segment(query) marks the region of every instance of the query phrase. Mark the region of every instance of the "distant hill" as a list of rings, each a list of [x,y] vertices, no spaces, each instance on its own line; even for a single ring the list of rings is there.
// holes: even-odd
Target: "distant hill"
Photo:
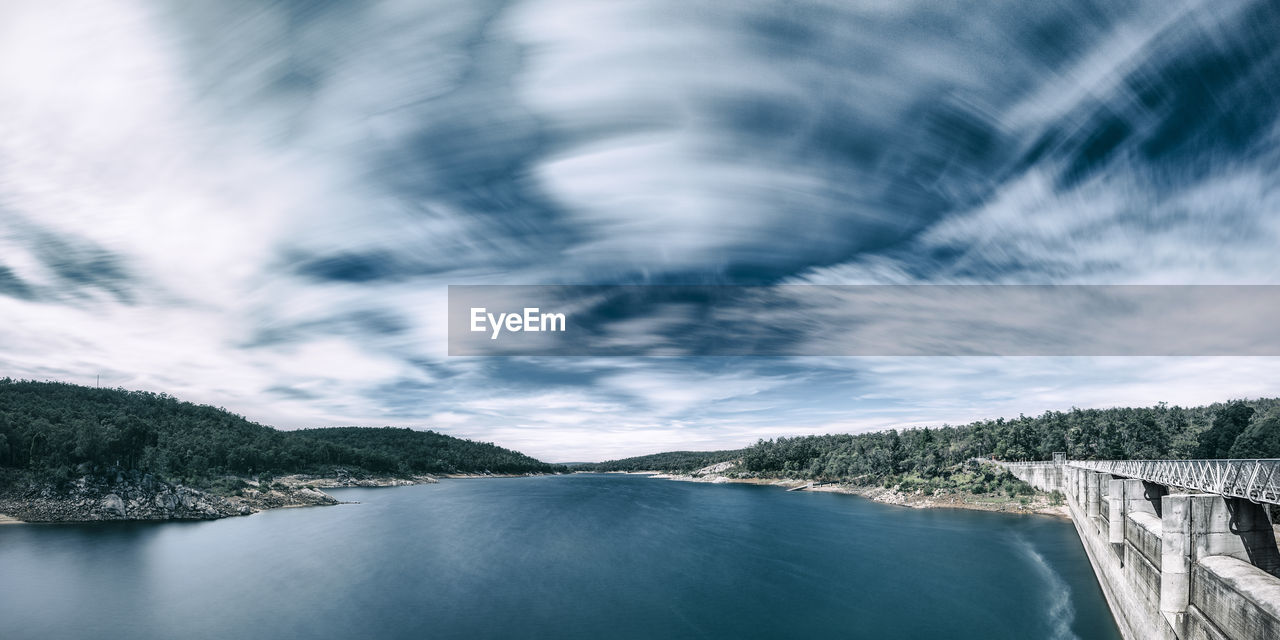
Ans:
[[[184,402],[167,395],[120,389],[101,389],[54,382],[18,381],[0,378],[0,469],[20,470],[61,479],[109,470],[140,470],[169,480],[190,482],[225,475],[329,473],[338,468],[367,473],[397,475],[439,473],[517,473],[565,471],[565,467],[547,464],[512,450],[432,432],[406,429],[349,427],[282,431],[250,421],[220,408]]]
[[[724,450],[722,451],[681,451],[667,452],[590,464],[575,465],[574,471],[657,471],[690,472],[713,464],[741,458],[745,450]]]
[[[491,444],[456,438],[430,431],[418,431],[405,428],[389,428],[336,427],[332,428],[305,429],[286,433],[291,437],[321,442],[348,449],[359,457],[359,466],[369,469],[421,473],[479,472],[514,473],[564,471],[564,466],[544,463],[521,453]]]

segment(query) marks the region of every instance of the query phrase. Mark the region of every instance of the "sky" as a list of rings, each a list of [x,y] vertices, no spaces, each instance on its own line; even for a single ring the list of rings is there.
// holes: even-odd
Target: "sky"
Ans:
[[[951,423],[1077,407],[1201,403],[1280,394],[1280,359],[1265,357],[448,357],[447,286],[476,284],[1280,284],[1280,7],[1270,2],[1101,1],[949,3],[871,0],[819,2],[652,0],[157,2],[141,0],[19,0],[0,4],[0,376],[151,390],[218,406],[283,429],[347,424],[411,426],[501,444],[550,461],[590,461],[676,449],[737,448],[768,437]]]

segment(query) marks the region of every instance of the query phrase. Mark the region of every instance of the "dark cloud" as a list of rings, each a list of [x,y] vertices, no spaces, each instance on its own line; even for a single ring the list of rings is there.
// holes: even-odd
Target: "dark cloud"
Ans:
[[[387,251],[376,251],[365,253],[341,253],[325,256],[300,256],[294,260],[292,269],[299,275],[322,282],[363,283],[398,280],[441,272],[447,269],[442,265],[416,264],[393,252]]]
[[[246,7],[183,8],[172,13],[188,35],[191,71],[208,85],[212,103],[238,115],[257,114],[267,128],[310,147],[341,155],[354,166],[354,179],[384,205],[348,216],[350,225],[386,226],[388,233],[368,247],[333,249],[335,230],[323,226],[281,248],[281,267],[313,281],[376,285],[471,271],[537,271],[540,279],[610,282],[767,283],[878,254],[894,255],[915,272],[933,271],[938,250],[901,252],[923,232],[951,216],[980,206],[1027,172],[1049,171],[1065,191],[1119,163],[1136,174],[1180,174],[1244,155],[1274,122],[1276,103],[1264,80],[1276,75],[1276,8],[1261,2],[1236,10],[1195,10],[1174,21],[1085,88],[1073,74],[1125,30],[1138,35],[1169,14],[1156,2],[996,2],[962,8],[930,4],[884,11],[853,6],[761,3],[708,12],[696,3],[655,3],[634,9],[644,20],[577,61],[561,96],[529,100],[555,55],[519,30],[530,9],[523,3],[493,2],[381,7],[410,19],[391,25],[373,5],[279,2],[256,6],[246,37],[228,45],[211,25],[226,23]],[[620,164],[605,177],[619,184],[603,202],[585,200],[560,182],[544,180],[547,166],[649,139],[674,141],[680,151],[671,189],[648,175],[662,159]],[[661,197],[682,188],[696,195],[689,218],[717,217],[715,225],[691,224],[665,210]],[[1053,93],[1085,95],[1028,117],[1010,117],[1036,96]],[[420,225],[432,241],[394,239],[403,225]],[[669,46],[656,46],[649,30],[680,26]],[[371,50],[381,52],[400,66],[365,67]],[[357,111],[329,113],[342,100],[364,106]],[[633,196],[658,198],[651,205],[630,204]]]
[[[117,300],[128,303],[134,300],[133,286],[136,282],[126,269],[124,258],[85,241],[43,233],[37,241],[37,254],[60,281],[60,289],[74,293],[96,289],[113,295]]]
[[[364,392],[380,413],[380,417],[391,419],[401,419],[421,416],[424,408],[440,390],[438,385],[418,379],[410,379],[406,378],[375,386]]]
[[[562,361],[558,363],[548,358],[505,358],[500,360],[492,360],[483,361],[478,365],[487,380],[492,380],[497,385],[503,388],[528,391],[542,389],[573,389],[596,387],[600,378],[609,374],[612,370],[606,366],[573,365]]]
[[[25,299],[34,299],[35,293],[33,289],[7,267],[0,265],[0,294]]]
[[[412,322],[401,315],[386,309],[369,308],[355,311],[339,311],[319,317],[290,322],[262,322],[250,340],[241,345],[244,349],[303,342],[323,337],[341,336],[361,342],[375,342],[380,339],[402,335],[412,328]]]
[[[301,389],[284,385],[274,385],[262,390],[266,393],[293,400],[314,400],[322,397],[315,393]]]
[[[126,257],[83,236],[60,232],[33,223],[26,218],[10,212],[1,212],[8,216],[0,224],[7,223],[7,229],[0,225],[0,241],[7,234],[13,248],[27,254],[41,267],[43,273],[38,281],[29,276],[25,278],[8,266],[0,264],[0,293],[23,299],[62,300],[80,299],[96,293],[104,293],[120,303],[129,304],[135,303],[141,281],[128,267]]]
[[[1280,9],[1272,3],[1254,3],[1249,6],[1215,12],[1201,11],[1168,27],[1142,49],[1137,60],[1127,62],[1122,78],[1112,86],[1099,87],[1095,97],[1045,127],[1043,146],[1053,147],[1051,156],[1063,159],[1060,188],[1068,189],[1110,167],[1118,165],[1161,182],[1160,188],[1176,189],[1223,167],[1226,162],[1250,161],[1260,151],[1271,151],[1270,135],[1280,112],[1280,95],[1267,87],[1268,79],[1280,76],[1280,58],[1275,55],[1280,27]]]

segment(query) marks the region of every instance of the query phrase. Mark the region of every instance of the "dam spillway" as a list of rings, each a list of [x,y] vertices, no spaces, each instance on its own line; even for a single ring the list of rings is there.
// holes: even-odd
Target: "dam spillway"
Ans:
[[[1280,460],[1102,461],[1074,461],[1057,454],[1053,461],[1031,462],[984,461],[1000,465],[1039,490],[1062,492],[1072,519],[1121,632],[1127,639],[1206,640],[1254,640],[1280,637],[1280,557],[1271,513],[1280,498]]]

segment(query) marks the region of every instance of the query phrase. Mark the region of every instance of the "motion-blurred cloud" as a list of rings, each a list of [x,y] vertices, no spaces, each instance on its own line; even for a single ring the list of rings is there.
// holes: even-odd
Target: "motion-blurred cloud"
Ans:
[[[572,0],[322,3],[18,0],[0,11],[0,374],[152,389],[219,405],[276,425],[389,424],[421,426],[502,443],[553,460],[601,458],[663,449],[737,446],[762,436],[951,421],[1054,408],[1167,401],[1185,404],[1276,392],[1272,359],[939,359],[714,358],[452,359],[446,356],[446,284],[910,284],[914,283],[1277,284],[1277,135],[1280,10],[1270,2],[991,2],[955,9],[924,2],[584,2]]]

